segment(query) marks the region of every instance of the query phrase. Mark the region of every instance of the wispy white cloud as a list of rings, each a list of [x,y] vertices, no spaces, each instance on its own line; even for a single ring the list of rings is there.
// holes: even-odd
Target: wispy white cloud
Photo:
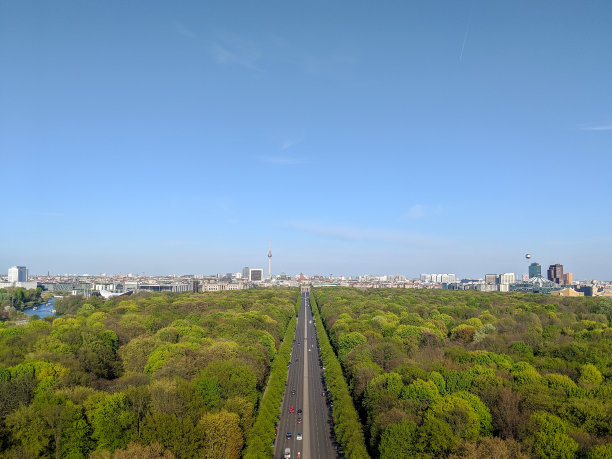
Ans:
[[[320,224],[298,221],[287,222],[287,226],[304,232],[341,240],[386,243],[398,245],[421,246],[428,246],[444,244],[444,242],[433,237],[426,235],[417,233],[381,228],[366,228]]]
[[[259,160],[265,163],[277,165],[292,165],[303,164],[305,161],[301,158],[282,156],[267,156],[263,157],[260,157]]]
[[[238,48],[231,48],[228,46],[214,41],[209,43],[207,48],[210,54],[218,63],[226,65],[237,65],[252,70],[260,71],[261,69],[257,65],[257,63],[260,58],[260,54],[255,48],[243,46]]]
[[[441,206],[427,206],[419,204],[415,204],[403,215],[401,217],[402,220],[416,220],[438,215],[442,212]]]
[[[425,208],[423,205],[417,204],[413,206],[409,209],[409,210],[405,216],[405,218],[412,219],[420,219],[424,217],[425,215]]]
[[[612,124],[610,125],[605,125],[593,126],[581,127],[580,130],[591,131],[607,131],[612,130]]]
[[[246,68],[250,70],[261,71],[257,64],[261,57],[261,52],[254,42],[237,36],[226,33],[218,33],[213,37],[201,36],[185,24],[175,20],[172,25],[176,32],[180,35],[201,42],[207,52],[217,63],[225,65],[237,65]]]
[[[462,45],[461,47],[459,59],[461,63],[463,57],[464,51],[468,38],[468,37],[470,25],[468,22],[465,33]]]
[[[173,26],[177,33],[178,33],[183,36],[193,39],[199,38],[197,34],[192,30],[188,27],[182,23],[177,21],[173,21]]]
[[[284,142],[283,143],[281,146],[281,150],[283,151],[289,149],[298,144],[302,142],[303,139],[299,138],[300,139],[289,139]]]

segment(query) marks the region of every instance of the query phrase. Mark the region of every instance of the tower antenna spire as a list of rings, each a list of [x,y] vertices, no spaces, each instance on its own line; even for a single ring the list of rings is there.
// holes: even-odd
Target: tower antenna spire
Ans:
[[[269,243],[269,251],[267,257],[268,255],[268,276],[271,280],[271,260],[272,256],[271,247],[271,240]]]

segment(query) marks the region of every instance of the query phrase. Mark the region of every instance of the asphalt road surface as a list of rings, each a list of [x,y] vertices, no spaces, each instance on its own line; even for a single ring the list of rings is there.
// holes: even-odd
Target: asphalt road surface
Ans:
[[[287,384],[281,406],[274,452],[274,458],[283,458],[285,449],[290,447],[292,459],[298,458],[298,451],[301,459],[328,458],[334,458],[338,457],[334,446],[331,419],[331,409],[327,403],[327,398],[324,392],[323,373],[320,362],[316,329],[309,301],[309,293],[302,293],[302,302],[298,318],[294,343],[293,342],[291,362],[288,368],[288,375]],[[287,432],[291,432],[291,439],[287,438]],[[298,440],[298,433],[302,434],[302,439]],[[298,423],[300,417],[302,422]]]

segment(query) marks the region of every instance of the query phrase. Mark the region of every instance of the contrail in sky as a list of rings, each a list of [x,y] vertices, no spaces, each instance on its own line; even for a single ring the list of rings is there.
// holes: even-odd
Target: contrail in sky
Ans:
[[[460,61],[462,61],[464,50],[467,40],[470,27],[470,24],[468,23],[464,37],[460,53]]]

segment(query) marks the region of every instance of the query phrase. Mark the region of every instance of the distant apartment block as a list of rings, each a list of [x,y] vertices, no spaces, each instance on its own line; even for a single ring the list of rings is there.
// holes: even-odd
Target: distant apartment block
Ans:
[[[456,282],[456,278],[455,274],[449,273],[443,274],[421,274],[420,277],[421,282],[442,283],[451,283]]]
[[[547,276],[548,280],[560,285],[564,284],[563,265],[559,264],[553,264],[555,265],[550,265],[547,272]]]
[[[477,288],[481,291],[488,292],[496,292],[494,291],[506,292],[510,291],[509,285],[516,282],[516,278],[515,273],[504,273],[502,274],[486,274],[484,283],[479,284]]]
[[[573,274],[570,272],[563,274],[564,280],[564,284],[569,285],[571,285],[573,282]]]
[[[485,284],[491,285],[499,283],[498,282],[498,275],[496,274],[486,274],[485,277]]]

